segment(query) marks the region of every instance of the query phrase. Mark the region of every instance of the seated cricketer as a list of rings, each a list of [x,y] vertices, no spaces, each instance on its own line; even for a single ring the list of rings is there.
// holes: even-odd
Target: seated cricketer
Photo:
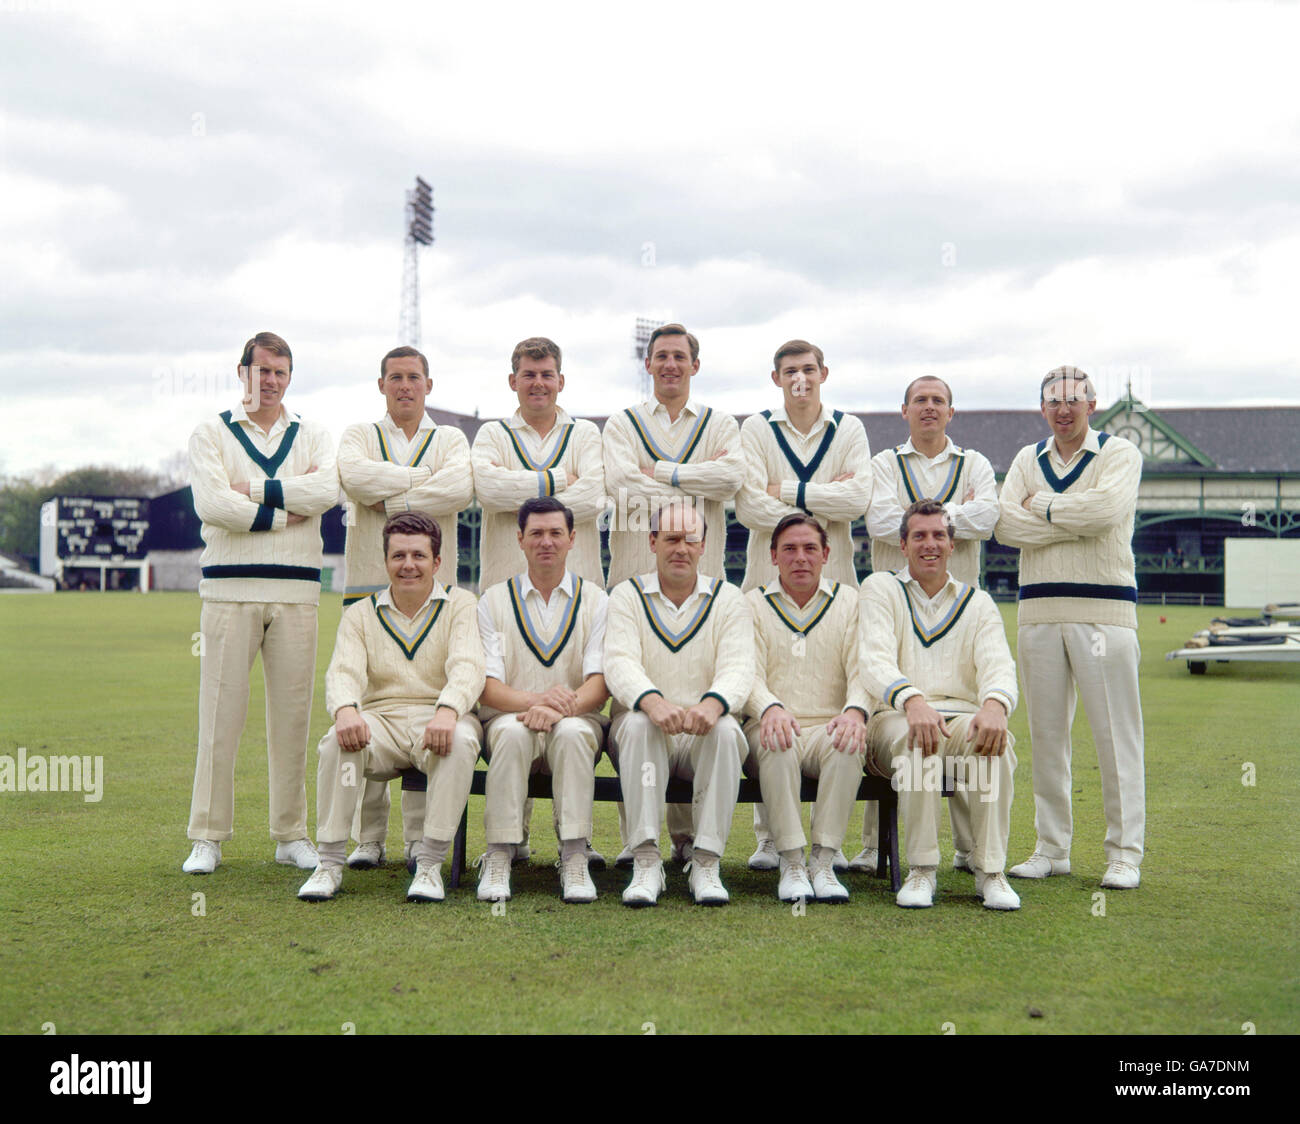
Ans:
[[[746,593],[754,617],[757,671],[747,705],[748,772],[758,776],[779,863],[778,899],[845,903],[850,895],[834,874],[833,862],[853,810],[862,776],[868,701],[859,672],[857,588],[822,577],[830,552],[827,532],[813,516],[799,511],[781,518],[770,536],[770,547],[778,578]],[[800,806],[801,775],[820,778],[813,820],[811,862],[805,867]]]
[[[1016,759],[1006,721],[1017,700],[1016,673],[999,612],[988,593],[955,580],[947,570],[954,543],[953,523],[938,500],[924,499],[911,504],[903,514],[899,540],[907,568],[871,573],[862,584],[858,619],[862,677],[868,693],[881,702],[867,725],[868,763],[879,774],[893,777],[902,815],[909,875],[895,899],[905,909],[932,906],[939,860],[938,829],[943,769],[955,774],[951,799],[963,801],[970,818],[976,891],[987,909],[1016,910],[1020,903],[1004,873]]]
[[[603,747],[604,733],[600,712],[608,696],[602,671],[607,595],[599,582],[583,579],[566,568],[575,540],[574,513],[554,496],[527,499],[518,511],[518,541],[528,569],[487,589],[478,605],[478,625],[485,653],[486,680],[479,709],[489,760],[486,782],[485,832],[487,841],[477,893],[479,900],[510,899],[510,863],[516,847],[523,844],[529,773],[540,771],[553,775],[553,809],[560,850],[560,876],[563,901],[574,903],[594,901],[598,893],[588,871],[587,841],[593,830],[594,767]]]
[[[694,851],[688,866],[692,896],[698,905],[723,905],[730,899],[718,871],[732,822],[747,742],[735,717],[749,697],[754,677],[754,637],[751,611],[740,590],[722,579],[698,573],[707,529],[702,515],[690,504],[674,502],[652,516],[649,542],[657,570],[620,582],[610,594],[605,641],[605,679],[614,701],[609,750],[619,772],[627,825],[627,842],[633,851],[633,874],[622,900],[631,907],[653,906],[666,885],[659,846],[669,776],[693,779]]]
[[[422,840],[415,846],[416,872],[406,894],[409,902],[443,901],[445,894],[440,870],[464,813],[480,748],[481,728],[471,711],[484,685],[484,656],[477,626],[475,597],[460,588],[447,589],[434,579],[440,556],[441,534],[435,521],[419,512],[391,516],[382,530],[389,587],[347,607],[342,616],[326,681],[326,703],[335,723],[319,744],[317,791],[318,866],[297,895],[306,901],[330,900],[340,887],[346,845],[363,779],[391,780],[404,768],[415,766],[429,777]]]

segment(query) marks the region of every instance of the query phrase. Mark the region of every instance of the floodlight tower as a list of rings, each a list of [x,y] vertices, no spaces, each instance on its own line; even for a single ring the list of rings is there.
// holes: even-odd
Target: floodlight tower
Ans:
[[[634,356],[637,360],[638,382],[642,401],[648,401],[652,391],[652,379],[644,364],[650,338],[655,329],[668,321],[656,318],[637,317],[635,322],[634,345]]]
[[[432,224],[434,210],[431,185],[417,175],[414,188],[406,193],[405,222],[405,247],[402,292],[398,337],[404,345],[419,348],[421,335],[418,270],[418,251],[421,246],[430,246],[434,242]]]

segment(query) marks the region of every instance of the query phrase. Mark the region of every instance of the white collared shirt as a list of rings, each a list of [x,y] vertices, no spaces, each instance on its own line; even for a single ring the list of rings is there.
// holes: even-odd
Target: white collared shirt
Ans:
[[[817,589],[803,607],[799,606],[785,589],[779,576],[761,588],[765,596],[776,594],[781,597],[798,612],[802,612],[815,598],[817,592],[824,593],[829,599],[833,594],[832,584],[824,575],[819,578]]]
[[[419,423],[413,437],[408,439],[404,431],[387,411],[378,423],[385,433],[391,453],[395,461],[403,463],[407,461],[412,446],[418,443],[425,432],[437,428],[426,411],[422,410]]]
[[[449,595],[445,588],[435,578],[430,594],[418,608],[414,614],[408,617],[396,604],[393,599],[391,584],[376,596],[376,605],[387,607],[407,620],[414,622],[420,618],[432,601],[449,599]]]
[[[818,416],[806,434],[801,432],[790,419],[784,405],[771,411],[770,421],[781,423],[789,437],[799,444],[801,453],[816,440],[820,440],[822,430],[833,423],[833,411],[823,402]]]
[[[912,575],[909,568],[897,571],[897,575],[908,587],[911,601],[916,610],[930,618],[941,617],[964,586],[948,573],[945,574],[945,585],[932,597],[928,596],[918,580]]]
[[[654,397],[643,403],[642,408],[646,415],[655,417],[667,432],[670,438],[676,438],[680,430],[699,416],[701,409],[692,394],[679,412],[675,420],[670,419],[667,406]]]
[[[523,600],[530,614],[538,623],[542,632],[549,635],[574,597],[574,575],[566,569],[560,584],[553,590],[549,601],[543,598],[526,571],[518,575]],[[485,674],[505,684],[505,667],[502,640],[489,611],[486,598],[480,598],[478,605],[478,624],[485,655]],[[592,618],[592,627],[583,649],[583,677],[602,673],[607,598],[596,583],[586,583],[590,590],[600,594],[600,602]]]
[[[1052,433],[1048,438],[1045,448],[1052,463],[1067,472],[1072,464],[1086,452],[1099,453],[1100,447],[1098,431],[1089,426],[1082,443],[1072,456],[1067,460],[1063,460],[1057,447],[1056,434]]]
[[[703,574],[697,574],[696,588],[684,601],[680,607],[662,593],[657,570],[646,574],[640,575],[640,582],[647,595],[657,598],[666,613],[675,618],[693,612],[697,601],[708,596],[712,588],[714,579]]]
[[[945,436],[945,444],[938,454],[932,457],[926,455],[914,446],[910,437],[898,450],[901,455],[914,455],[922,460],[927,467],[933,467],[945,461],[950,457],[956,455],[958,450],[951,438]]]
[[[279,415],[269,431],[265,431],[249,417],[245,405],[240,401],[231,411],[232,421],[244,424],[246,433],[261,446],[261,452],[267,453],[271,444],[291,423],[300,421],[300,417],[282,404]]]

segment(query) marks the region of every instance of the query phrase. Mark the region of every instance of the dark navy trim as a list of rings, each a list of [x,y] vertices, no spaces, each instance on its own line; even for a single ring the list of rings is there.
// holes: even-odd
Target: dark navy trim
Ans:
[[[730,708],[726,699],[716,692],[710,691],[701,696],[701,703],[706,699],[712,697],[721,703],[723,708],[723,715],[730,714]]]
[[[633,704],[632,709],[634,711],[641,710],[640,704],[643,699],[652,694],[658,694],[663,697],[662,692],[656,688],[652,688],[639,695]]]
[[[1072,597],[1131,602],[1136,604],[1138,600],[1138,592],[1136,587],[1119,586],[1085,583],[1051,582],[1026,585],[1020,587],[1018,597],[1020,601],[1043,598]]]
[[[1058,477],[1051,467],[1050,457],[1046,452],[1046,438],[1037,444],[1035,452],[1042,474],[1054,491],[1061,493],[1070,487],[1080,476],[1097,453],[1090,450],[1085,452],[1073,469],[1064,477]],[[1098,435],[1099,448],[1103,446],[1111,435],[1099,430]]]
[[[289,424],[274,455],[268,458],[259,453],[240,425],[232,420],[232,411],[228,410],[222,412],[219,416],[251,459],[265,472],[268,478],[274,477],[290,451],[299,431],[299,423],[295,421]]]
[[[273,529],[275,512],[274,508],[266,504],[259,504],[257,514],[250,528],[250,532],[265,532]]]
[[[802,484],[809,482],[827,453],[843,417],[843,411],[833,411],[832,418],[822,439],[811,460],[805,465],[795,454],[782,433],[778,422],[772,421],[771,410],[766,410],[761,413],[768,422],[778,447]],[[803,507],[802,487],[800,487],[799,507]]]
[[[806,487],[806,482],[800,481],[797,487],[796,506],[807,512],[805,491]]]
[[[271,507],[281,509],[285,508],[282,482],[274,479],[269,479],[264,482],[264,496],[263,503]]]
[[[268,564],[242,564],[240,565],[218,565],[202,567],[201,575],[205,579],[242,578],[259,578],[293,580],[320,582],[321,569],[308,567]]]

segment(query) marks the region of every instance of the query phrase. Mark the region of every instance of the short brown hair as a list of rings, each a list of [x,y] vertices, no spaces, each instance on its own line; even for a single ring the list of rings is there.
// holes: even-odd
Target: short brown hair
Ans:
[[[542,515],[556,513],[563,513],[567,530],[572,533],[574,526],[574,518],[572,510],[554,496],[548,497],[532,497],[524,502],[520,507],[517,514],[517,521],[520,532],[526,532],[528,519],[533,514]]]
[[[256,347],[260,347],[274,354],[288,359],[290,372],[292,372],[292,355],[288,344],[283,338],[271,332],[264,331],[258,333],[245,343],[239,366],[246,367],[251,365],[253,352]]]
[[[381,360],[381,378],[386,377],[386,364],[389,359],[399,358],[414,357],[420,360],[425,377],[429,377],[429,365],[426,356],[414,347],[406,346],[401,346],[390,350]]]
[[[655,341],[661,336],[674,335],[684,335],[687,339],[692,361],[699,361],[699,343],[696,337],[692,334],[680,323],[668,323],[660,326],[653,331],[647,344],[646,355],[647,359],[653,354]]]
[[[428,516],[420,512],[404,512],[390,517],[386,522],[383,529],[383,541],[385,558],[387,557],[390,537],[395,534],[402,535],[424,535],[429,537],[433,556],[440,556],[442,534],[438,524]]]
[[[936,499],[924,498],[914,502],[904,511],[900,527],[900,541],[906,541],[908,534],[908,526],[911,516],[926,516],[941,515],[945,517],[945,525],[950,541],[955,541],[955,527],[943,504]]]
[[[953,395],[950,387],[945,380],[936,376],[920,376],[909,383],[905,391],[903,405],[905,407],[909,404],[912,391],[917,384],[923,381],[932,381],[937,382],[944,386],[947,396],[947,403],[951,408],[953,404]]]
[[[825,368],[823,351],[818,347],[802,339],[794,339],[785,343],[776,351],[773,361],[773,369],[779,372],[781,359],[788,355],[799,355],[810,352],[814,354],[819,368]]]
[[[813,527],[818,532],[823,549],[828,548],[829,542],[826,530],[814,517],[804,512],[799,511],[790,514],[782,518],[773,530],[770,541],[770,550],[776,551],[779,540],[784,531],[793,526],[804,525]]]
[[[550,357],[555,359],[557,374],[562,368],[562,355],[560,347],[550,339],[543,337],[530,337],[517,344],[512,352],[511,361],[512,374],[518,372],[520,362],[525,356],[534,360],[540,360]]]
[[[1045,401],[1045,391],[1048,386],[1056,382],[1067,380],[1085,383],[1085,396],[1090,401],[1096,401],[1096,391],[1089,376],[1079,368],[1072,366],[1060,366],[1049,372],[1043,379],[1040,385],[1040,403]]]

